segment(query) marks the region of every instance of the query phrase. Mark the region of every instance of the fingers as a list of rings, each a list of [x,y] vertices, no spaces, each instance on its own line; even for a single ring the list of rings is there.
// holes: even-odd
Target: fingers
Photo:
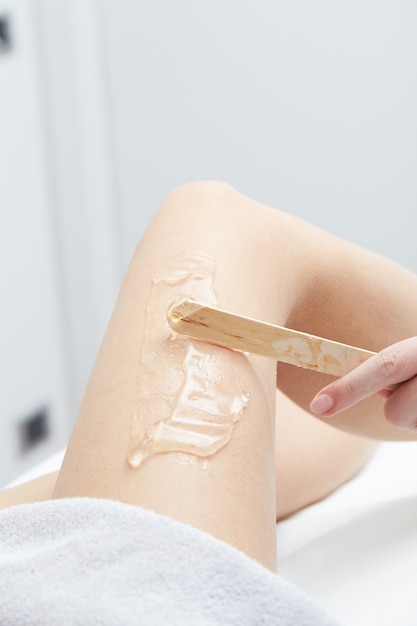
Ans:
[[[323,416],[333,416],[351,407],[360,401],[376,393],[387,399],[385,409],[387,419],[393,424],[403,428],[412,428],[417,422],[417,337],[413,337],[391,345],[369,359],[349,373],[322,389],[315,397],[310,406],[311,412]],[[388,392],[386,388],[399,383],[403,383],[392,392]]]
[[[389,397],[385,404],[384,410],[386,418],[392,425],[405,430],[416,432],[417,428],[417,376],[414,376],[413,378],[399,386]]]

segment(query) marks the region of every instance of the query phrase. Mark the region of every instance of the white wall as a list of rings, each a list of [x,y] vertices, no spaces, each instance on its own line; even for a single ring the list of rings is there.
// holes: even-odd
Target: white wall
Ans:
[[[43,72],[42,92],[45,114],[48,121],[45,127],[50,180],[54,191],[53,212],[62,260],[62,294],[66,319],[66,334],[71,365],[72,385],[72,411],[75,411],[81,398],[100,343],[116,299],[122,275],[122,259],[120,230],[115,193],[113,158],[110,140],[105,60],[102,31],[100,27],[99,0],[38,0],[34,13],[37,20]]]
[[[69,397],[68,368],[59,286],[60,274],[59,260],[51,216],[51,201],[42,130],[42,115],[39,93],[40,87],[35,40],[36,34],[28,0],[16,4],[0,2],[0,15],[8,14],[11,24],[12,50],[0,56],[0,279],[1,296],[0,317],[0,485],[63,445],[69,428],[68,401]],[[20,427],[23,421],[42,410],[46,410],[49,423],[49,434],[30,450],[23,450]]]
[[[179,183],[198,178],[220,178],[237,186],[240,190],[260,200],[296,214],[327,229],[391,257],[417,272],[417,256],[413,223],[417,205],[417,74],[417,6],[413,1],[373,0],[334,1],[214,0],[204,3],[191,0],[167,1],[104,0],[100,5],[104,21],[110,97],[125,253],[128,257],[137,237],[165,193]]]
[[[2,381],[0,395],[0,486],[34,463],[66,444],[91,368],[115,301],[122,273],[117,221],[115,209],[105,92],[104,61],[101,52],[102,36],[97,19],[97,4],[92,2],[57,0],[0,0],[0,13],[9,15],[13,38],[11,52],[0,56],[0,282],[2,293],[0,312],[0,372]],[[24,455],[19,451],[18,428],[20,421],[43,407],[49,410],[51,432],[45,441]]]

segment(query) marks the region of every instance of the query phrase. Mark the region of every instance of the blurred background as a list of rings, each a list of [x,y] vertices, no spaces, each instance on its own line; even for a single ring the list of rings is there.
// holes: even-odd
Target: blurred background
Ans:
[[[196,179],[222,179],[260,201],[285,210],[391,258],[417,273],[416,219],[417,199],[417,4],[410,0],[316,0],[209,0],[0,0],[0,486],[65,445],[95,356],[132,251],[161,200],[175,186]]]

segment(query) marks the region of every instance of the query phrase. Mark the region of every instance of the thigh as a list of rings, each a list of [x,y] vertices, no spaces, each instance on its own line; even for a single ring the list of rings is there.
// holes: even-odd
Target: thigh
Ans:
[[[193,525],[231,543],[272,568],[275,560],[275,479],[274,474],[275,364],[270,360],[243,354],[175,336],[167,327],[166,312],[171,301],[182,294],[256,317],[284,321],[291,306],[291,283],[287,295],[283,287],[280,299],[270,297],[271,286],[275,284],[286,263],[267,263],[268,254],[278,256],[271,228],[278,232],[277,213],[250,200],[226,185],[215,183],[195,183],[176,190],[167,197],[157,212],[134,253],[87,387],[54,493],[54,497],[89,496],[111,498],[146,507]]]
[[[301,408],[277,389],[276,418],[276,494],[277,520],[285,518],[301,509],[326,497],[358,473],[371,456],[377,444],[374,440],[342,431],[329,424],[319,421]]]

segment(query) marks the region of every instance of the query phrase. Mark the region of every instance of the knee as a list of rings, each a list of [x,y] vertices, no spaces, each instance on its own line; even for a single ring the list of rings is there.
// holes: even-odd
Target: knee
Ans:
[[[247,223],[245,229],[247,232],[247,224],[251,223],[254,227],[265,223],[262,210],[267,213],[267,208],[245,195],[229,184],[222,181],[212,180],[205,180],[187,183],[174,188],[165,198],[161,208],[164,214],[181,221],[190,220],[190,223],[195,223],[197,219],[202,225],[206,224],[207,228],[213,228],[217,230],[221,227],[226,233],[228,229],[237,229],[236,233],[243,228],[243,222]]]
[[[201,181],[195,181],[183,184],[176,187],[167,195],[165,202],[176,205],[179,204],[183,205],[192,204],[200,208],[206,206],[212,207],[216,204],[223,203],[228,198],[238,195],[237,189],[222,181],[212,180],[203,180]]]

